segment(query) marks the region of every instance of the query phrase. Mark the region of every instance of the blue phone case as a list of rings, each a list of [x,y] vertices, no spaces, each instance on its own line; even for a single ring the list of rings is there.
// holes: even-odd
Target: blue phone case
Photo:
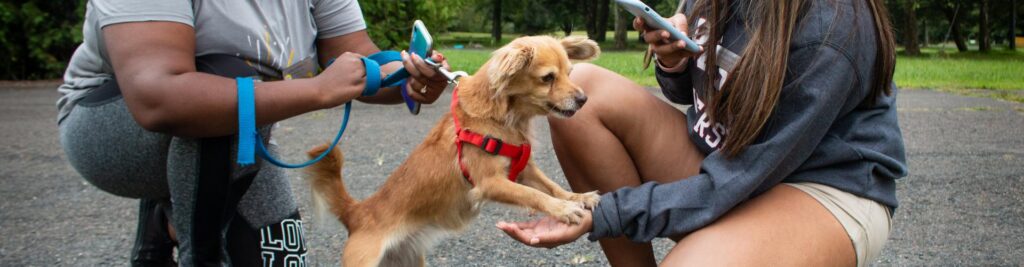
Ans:
[[[645,4],[637,0],[616,0],[617,3],[626,10],[635,16],[643,19],[645,23],[655,28],[663,29],[669,32],[672,39],[684,41],[686,45],[684,49],[697,54],[700,50],[699,46],[691,39],[677,29],[668,21]]]

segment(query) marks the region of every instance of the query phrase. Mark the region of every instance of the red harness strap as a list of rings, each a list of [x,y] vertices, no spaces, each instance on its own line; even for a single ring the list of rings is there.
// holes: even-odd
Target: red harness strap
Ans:
[[[500,139],[495,138],[488,135],[482,135],[461,127],[458,119],[456,115],[456,109],[458,105],[458,86],[453,91],[451,106],[451,112],[456,134],[456,145],[459,165],[464,176],[471,185],[475,185],[469,173],[468,169],[462,160],[462,154],[463,143],[468,143],[478,147],[490,154],[508,157],[511,161],[508,179],[513,182],[516,182],[519,174],[524,170],[530,158],[531,150],[529,143],[525,143],[519,146],[506,144]]]

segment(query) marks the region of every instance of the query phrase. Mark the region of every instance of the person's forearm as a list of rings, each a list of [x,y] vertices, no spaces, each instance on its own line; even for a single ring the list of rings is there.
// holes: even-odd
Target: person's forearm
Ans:
[[[177,136],[198,137],[223,136],[237,133],[238,117],[237,85],[235,79],[227,78],[203,73],[191,72],[166,77],[164,80],[147,83],[153,87],[145,89],[156,95],[159,101],[144,101],[150,103],[144,107],[145,118],[135,117],[147,129]],[[330,107],[330,101],[321,95],[315,79],[298,79],[289,81],[259,82],[255,83],[255,106],[257,125],[264,125],[282,120],[311,111]],[[356,97],[360,92],[352,92],[350,99]]]

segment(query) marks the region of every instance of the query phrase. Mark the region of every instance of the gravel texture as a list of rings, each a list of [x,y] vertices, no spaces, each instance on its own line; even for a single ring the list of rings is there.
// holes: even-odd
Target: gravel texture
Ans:
[[[1024,265],[1024,164],[1024,105],[922,90],[903,90],[899,100],[900,118],[908,152],[911,175],[898,183],[898,194],[902,205],[895,213],[894,232],[877,266],[959,265]],[[19,84],[0,84],[0,239],[0,266],[126,266],[134,234],[137,201],[108,195],[84,182],[65,161],[58,139],[55,102],[58,96],[53,83]],[[347,158],[345,173],[348,189],[358,198],[370,196],[447,109],[450,97],[445,96],[434,105],[425,106],[420,116],[410,116],[402,106],[376,106],[357,103],[342,146]],[[544,266],[581,265],[602,266],[607,264],[597,244],[583,240],[555,249],[534,249],[519,245],[492,226],[500,219],[526,218],[526,211],[500,205],[489,205],[467,231],[440,244],[428,258],[432,266]],[[333,136],[341,111],[337,109],[310,113],[281,123],[275,134],[288,161],[300,161],[300,152]],[[289,172],[292,188],[306,215],[306,238],[313,266],[337,266],[346,232],[334,222],[321,223],[309,216],[309,190],[300,179],[298,170]],[[565,186],[564,178],[550,144],[546,122],[537,121],[535,160],[548,175]],[[672,245],[671,241],[659,240],[654,243],[660,258]]]

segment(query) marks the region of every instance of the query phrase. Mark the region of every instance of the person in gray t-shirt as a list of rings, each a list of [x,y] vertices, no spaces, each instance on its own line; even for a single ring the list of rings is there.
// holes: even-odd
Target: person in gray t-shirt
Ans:
[[[416,102],[433,103],[443,91],[447,81],[420,58],[403,55],[404,62],[382,66],[387,73],[403,65],[413,76],[407,88],[383,88],[377,95],[360,97],[365,83],[365,71],[359,57],[380,51],[368,36],[359,5],[355,0],[257,1],[189,1],[93,0],[88,3],[83,28],[84,40],[72,57],[59,90],[62,95],[57,104],[61,142],[70,163],[88,182],[112,194],[141,200],[139,229],[132,260],[134,265],[169,264],[174,241],[178,242],[178,261],[182,266],[227,264],[276,266],[305,262],[305,248],[302,242],[302,223],[282,169],[258,162],[254,167],[234,166],[234,134],[238,131],[235,76],[255,76],[261,81],[255,85],[256,118],[263,134],[269,138],[272,123],[308,112],[337,106],[352,100],[386,104],[401,103],[401,91],[405,89]],[[173,230],[175,241],[168,239],[168,230]],[[337,59],[319,73],[328,60]],[[437,52],[432,60],[444,61]]]

